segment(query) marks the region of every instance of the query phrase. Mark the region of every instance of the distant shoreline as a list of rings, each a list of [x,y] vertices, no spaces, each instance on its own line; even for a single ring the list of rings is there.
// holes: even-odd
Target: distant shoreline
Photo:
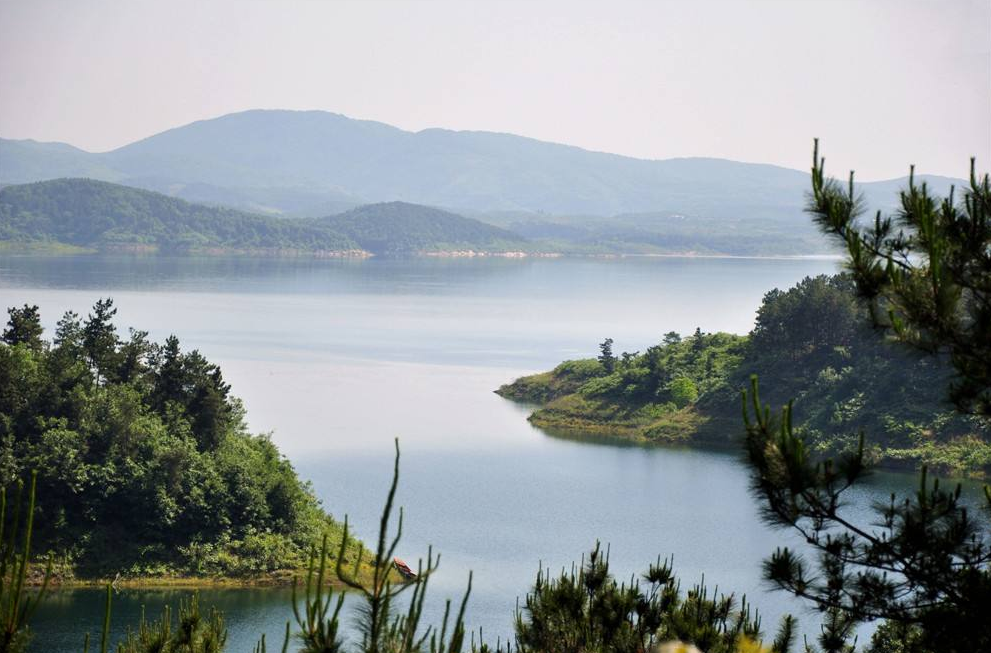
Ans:
[[[220,258],[225,257],[267,259],[347,259],[351,260],[413,258],[420,259],[578,259],[652,259],[657,258],[690,259],[792,260],[843,260],[840,254],[784,254],[746,255],[715,253],[701,253],[692,251],[664,253],[595,253],[455,250],[428,251],[388,254],[376,254],[363,250],[318,250],[312,251],[292,249],[241,249],[209,248],[181,251],[167,251],[153,245],[118,246],[97,248],[53,243],[24,243],[12,241],[0,241],[0,255],[19,256],[107,256],[122,255],[140,257]]]
[[[298,580],[305,580],[309,569],[304,567],[297,569],[280,569],[243,576],[149,575],[107,577],[101,576],[89,577],[61,576],[55,568],[47,586],[48,590],[66,590],[92,588],[104,588],[109,585],[116,589],[189,589],[290,587]],[[29,586],[39,588],[44,582],[45,564],[39,560],[31,563],[26,581]],[[326,585],[341,589],[347,586],[338,579],[331,560]],[[371,568],[364,564],[358,573],[358,579],[363,582],[371,579]],[[390,569],[389,577],[399,581],[399,575]]]

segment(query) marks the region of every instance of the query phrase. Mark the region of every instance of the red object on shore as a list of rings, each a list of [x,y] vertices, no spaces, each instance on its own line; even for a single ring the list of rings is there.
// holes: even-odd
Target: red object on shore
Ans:
[[[414,580],[417,578],[417,574],[401,559],[397,557],[393,557],[393,565],[404,578],[408,580]]]

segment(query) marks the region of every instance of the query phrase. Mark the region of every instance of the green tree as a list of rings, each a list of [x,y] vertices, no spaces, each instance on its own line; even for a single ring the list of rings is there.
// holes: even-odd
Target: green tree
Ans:
[[[156,406],[162,411],[169,402],[177,402],[182,403],[184,399],[184,382],[185,378],[179,340],[175,335],[170,335],[166,340],[164,346],[159,348],[155,354],[153,363],[157,368],[154,391]]]
[[[795,286],[785,291],[775,289],[767,292],[757,314],[751,337],[752,348],[762,356],[792,362],[853,344],[862,328],[851,279],[845,275],[820,275],[815,277],[806,277]]]
[[[923,352],[948,356],[958,376],[950,388],[951,396],[961,409],[991,415],[991,178],[977,175],[975,159],[971,159],[969,187],[963,191],[963,201],[957,201],[953,188],[945,199],[932,195],[925,183],[917,185],[911,168],[908,188],[900,193],[900,209],[892,216],[884,216],[878,211],[873,222],[865,226],[860,220],[866,203],[856,191],[852,171],[847,186],[827,177],[816,139],[813,156],[812,189],[808,209],[819,226],[847,249],[847,266],[876,326]]]
[[[693,354],[698,355],[705,349],[705,335],[699,327],[697,327],[691,338],[692,348]]]
[[[99,299],[83,325],[82,335],[83,346],[91,364],[97,372],[97,380],[113,380],[116,376],[118,361],[118,349],[119,340],[116,329],[112,321],[117,312],[113,305],[112,299]]]
[[[834,459],[818,460],[793,428],[790,402],[777,419],[760,401],[755,378],[748,399],[744,393],[744,415],[754,491],[764,504],[764,516],[771,524],[796,529],[817,554],[815,566],[787,547],[778,550],[765,564],[765,576],[780,588],[813,602],[830,617],[824,625],[823,648],[828,652],[845,650],[852,623],[880,619],[887,621],[875,643],[875,651],[896,651],[884,642],[898,636],[916,651],[961,652],[991,649],[991,547],[987,523],[969,511],[960,486],[947,490],[922,471],[918,493],[877,507],[875,526],[854,519],[845,511],[844,494],[867,474],[862,433],[858,449]],[[855,194],[852,174],[847,189],[825,178],[817,143],[812,170],[813,188],[809,210],[823,229],[841,239],[848,249],[848,268],[875,324],[901,341],[932,354],[948,354],[957,376],[950,389],[959,409],[988,414],[991,379],[989,292],[991,288],[991,188],[986,175],[979,181],[974,171],[961,207],[951,196],[939,201],[912,181],[901,195],[901,211],[893,218],[876,217],[873,226],[861,229],[856,222],[863,201]],[[985,508],[991,511],[991,489],[984,487]]]
[[[142,620],[135,631],[129,632],[124,640],[116,647],[116,653],[220,653],[226,646],[227,632],[222,615],[216,609],[212,609],[205,615],[200,609],[198,595],[194,593],[188,601],[180,601],[176,618],[173,619],[171,607],[166,605],[160,620],[150,623]]]
[[[691,644],[708,653],[734,653],[760,641],[760,620],[744,599],[739,601],[733,595],[711,595],[704,584],[696,585],[684,595],[668,560],[651,565],[638,583],[618,583],[610,572],[608,556],[597,544],[584,564],[555,578],[541,570],[516,619],[516,644],[519,653],[572,653],[576,651],[603,653],[641,653],[663,642],[676,641]],[[771,650],[776,653],[788,652],[794,636],[794,620],[785,618]]]
[[[607,338],[599,345],[600,353],[598,360],[607,374],[613,372],[616,366],[617,360],[612,351],[613,339],[611,338]]]
[[[3,342],[12,345],[22,344],[39,351],[43,345],[42,337],[43,329],[41,324],[38,306],[25,304],[22,308],[12,307],[8,309],[9,321],[2,335]]]
[[[79,575],[217,574],[250,576],[305,565],[308,548],[325,528],[339,535],[342,528],[322,511],[312,492],[268,438],[248,434],[242,405],[233,397],[220,369],[194,350],[185,354],[174,336],[163,345],[148,342],[146,332],[132,330],[129,340],[121,342],[111,322],[114,310],[110,300],[100,300],[84,325],[73,312],[62,316],[51,344],[42,340],[40,347],[0,342],[0,488],[37,469],[39,489],[37,543],[65,557]]]

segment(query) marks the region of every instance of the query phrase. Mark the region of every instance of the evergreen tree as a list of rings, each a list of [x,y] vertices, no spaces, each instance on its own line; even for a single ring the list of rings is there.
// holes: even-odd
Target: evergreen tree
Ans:
[[[711,594],[704,584],[699,584],[683,595],[670,563],[666,561],[651,565],[639,581],[617,582],[610,571],[608,557],[597,544],[583,564],[555,578],[541,570],[516,619],[516,641],[518,653],[569,653],[585,651],[600,653],[638,653],[655,650],[655,646],[665,642],[691,643],[707,653],[735,653],[746,650],[764,650],[757,643],[761,639],[759,615],[752,612],[745,598],[739,601],[733,596]],[[794,620],[789,617],[784,620],[769,653],[786,653],[794,640]]]
[[[53,344],[55,348],[69,350],[81,350],[83,342],[83,337],[82,326],[78,314],[73,311],[67,311],[57,324]]]
[[[96,371],[98,379],[113,380],[116,376],[119,361],[117,349],[119,340],[116,329],[112,321],[117,311],[113,306],[112,298],[98,300],[83,326],[83,344],[90,363]]]
[[[765,564],[765,576],[780,588],[812,601],[827,615],[820,644],[827,653],[845,651],[854,623],[879,619],[887,620],[874,644],[873,651],[966,652],[991,649],[991,541],[987,519],[977,518],[969,511],[960,486],[947,490],[923,470],[916,495],[877,506],[874,526],[853,519],[844,511],[844,493],[866,475],[863,433],[857,450],[835,459],[818,460],[793,428],[790,402],[778,419],[760,401],[755,378],[749,398],[744,393],[744,413],[753,488],[764,504],[764,516],[771,524],[796,529],[819,556],[815,567],[789,548],[779,549]],[[986,176],[979,181],[972,168],[970,186],[961,207],[950,197],[938,201],[911,181],[901,196],[902,209],[894,219],[877,216],[872,227],[862,229],[855,223],[863,205],[851,182],[846,189],[825,177],[816,145],[812,172],[813,190],[809,209],[823,229],[841,239],[848,248],[848,268],[873,320],[881,330],[922,351],[948,355],[957,374],[950,393],[961,410],[991,415],[991,187]],[[982,504],[991,512],[991,489],[985,486]],[[911,648],[887,647],[897,638]]]
[[[613,339],[611,338],[607,338],[599,345],[600,351],[600,355],[598,356],[598,360],[607,373],[612,373],[615,369],[617,360],[612,351]]]
[[[704,334],[699,327],[697,327],[691,338],[692,344],[692,350],[695,355],[700,354],[705,348],[705,341]]]
[[[154,391],[156,407],[163,411],[169,402],[183,402],[184,396],[184,374],[182,357],[178,338],[174,335],[170,335],[166,340],[164,346],[158,348],[155,353],[153,366],[156,367],[155,387]]]
[[[933,196],[925,183],[917,185],[911,168],[908,188],[900,193],[900,210],[893,216],[884,216],[878,211],[872,224],[865,226],[858,220],[864,212],[864,200],[855,190],[852,171],[846,186],[826,177],[816,141],[813,155],[812,188],[808,210],[820,227],[845,247],[850,272],[876,326],[899,340],[927,353],[948,355],[958,377],[951,387],[951,397],[961,409],[991,415],[991,180],[988,175],[977,176],[975,160],[971,160],[969,187],[963,191],[963,202],[956,201],[954,189],[944,198]]]
[[[41,338],[43,331],[40,320],[39,306],[26,304],[21,308],[12,307],[8,309],[9,321],[7,326],[2,335],[2,341],[10,345],[24,344],[35,350],[39,350],[44,346]]]
[[[126,383],[139,380],[147,370],[147,359],[153,348],[147,340],[148,331],[136,330],[131,328],[129,340],[120,347],[120,367],[118,372],[121,383]]]

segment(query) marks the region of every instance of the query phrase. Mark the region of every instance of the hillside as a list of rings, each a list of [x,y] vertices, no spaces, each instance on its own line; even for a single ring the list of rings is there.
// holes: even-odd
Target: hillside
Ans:
[[[505,252],[520,251],[529,247],[527,241],[515,233],[439,209],[401,202],[389,202],[362,206],[341,214],[317,220],[316,223],[350,238],[363,249],[376,254],[405,254],[472,251],[479,252]]]
[[[67,245],[90,249],[180,252],[212,251],[247,252],[297,252],[331,254],[360,254],[360,249],[351,239],[323,227],[247,214],[236,210],[194,204],[158,193],[87,179],[60,179],[0,188],[0,240],[13,248],[34,244]]]
[[[864,431],[868,458],[888,467],[916,467],[925,464],[942,473],[991,475],[991,424],[979,417],[963,417],[932,388],[946,388],[951,372],[947,362],[909,352],[881,340],[866,324],[845,277],[807,278],[789,291],[773,290],[765,295],[754,330],[747,336],[696,333],[688,338],[669,332],[662,343],[643,352],[564,362],[551,371],[518,379],[496,391],[504,397],[542,406],[530,416],[530,422],[555,434],[592,433],[643,442],[682,442],[724,445],[743,437],[739,390],[748,387],[751,373],[759,376],[762,400],[777,408],[794,398],[798,429],[812,450],[825,456],[856,446],[858,432]]]
[[[530,223],[551,216],[568,216],[571,225],[618,215],[661,212],[714,221],[704,228],[722,230],[722,221],[741,221],[740,232],[750,228],[780,236],[813,233],[802,216],[808,173],[769,165],[702,158],[643,160],[499,133],[429,129],[413,133],[384,124],[318,111],[247,111],[181,126],[106,153],[87,153],[63,144],[0,140],[0,184],[22,183],[66,176],[86,176],[154,190],[196,201],[217,202],[256,212],[315,217],[366,203],[400,201],[449,208],[457,212],[521,212]],[[904,186],[904,179],[862,185],[872,207],[891,208],[891,186]],[[942,193],[954,179],[920,176]],[[789,253],[794,241],[781,243],[777,253]]]
[[[148,340],[146,331],[132,329],[123,337],[114,324],[116,310],[109,299],[98,301],[85,321],[72,311],[65,312],[51,338],[45,338],[38,306],[10,307],[10,318],[0,340],[0,427],[8,479],[25,478],[33,470],[38,472],[38,498],[34,537],[36,551],[53,553],[59,580],[113,578],[126,582],[138,579],[215,578],[284,583],[307,565],[310,548],[326,535],[337,552],[345,534],[343,525],[326,513],[311,489],[267,435],[250,434],[243,405],[234,396],[219,367],[194,350],[184,351],[175,335],[160,344]],[[345,553],[352,560],[362,551],[361,544],[349,536]]]

